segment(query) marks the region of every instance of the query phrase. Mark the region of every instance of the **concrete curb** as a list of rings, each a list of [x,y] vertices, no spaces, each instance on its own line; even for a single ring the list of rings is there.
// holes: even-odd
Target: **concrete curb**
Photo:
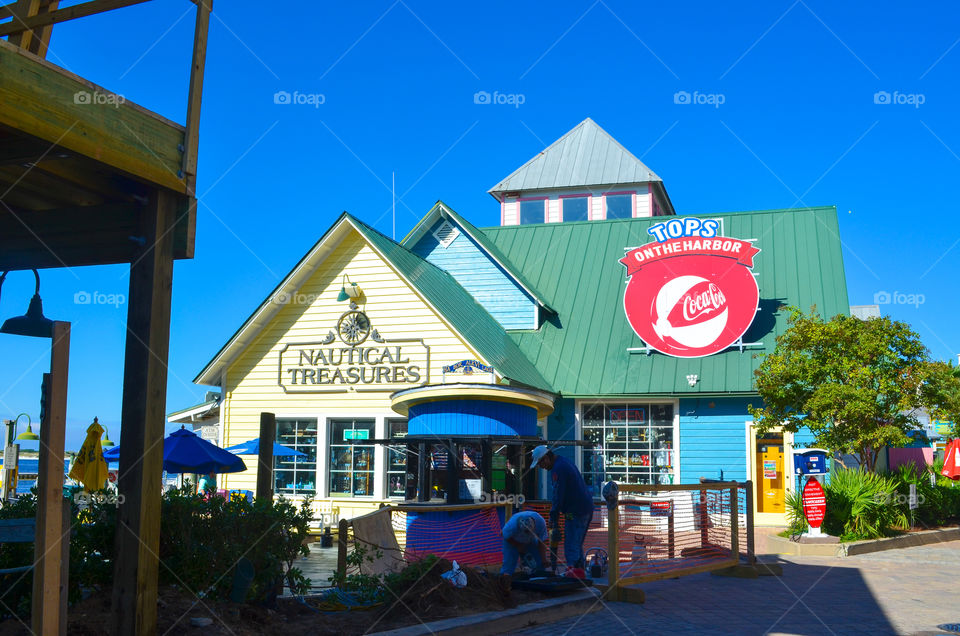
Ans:
[[[960,527],[944,529],[923,531],[895,537],[835,544],[819,544],[797,543],[786,538],[775,536],[767,537],[769,549],[776,554],[798,556],[844,557],[895,549],[920,546],[949,541],[960,540]]]
[[[597,592],[590,588],[567,595],[526,604],[514,608],[440,620],[376,633],[370,636],[419,636],[429,634],[440,636],[483,636],[507,633],[535,625],[553,622],[599,610],[601,606]]]

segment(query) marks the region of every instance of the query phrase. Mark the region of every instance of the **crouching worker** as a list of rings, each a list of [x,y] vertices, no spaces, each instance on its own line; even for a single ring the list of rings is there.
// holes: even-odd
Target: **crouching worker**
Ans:
[[[535,565],[534,570],[543,570],[546,559],[546,549],[547,531],[546,522],[540,514],[532,511],[525,511],[514,514],[502,529],[503,545],[503,562],[500,570],[499,585],[506,604],[510,604],[509,598],[511,590],[512,576],[516,569],[521,555],[529,554],[533,559]]]

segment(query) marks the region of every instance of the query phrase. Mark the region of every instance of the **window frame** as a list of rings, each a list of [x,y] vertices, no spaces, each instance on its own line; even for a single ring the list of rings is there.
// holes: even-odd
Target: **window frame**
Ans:
[[[636,218],[637,196],[636,190],[630,191],[618,191],[602,192],[602,218],[607,221],[608,217],[608,213],[607,196],[615,196],[630,195],[631,207],[631,212],[629,217],[615,217],[616,219],[625,218]]]
[[[673,409],[672,434],[672,449],[673,453],[672,462],[672,468],[673,484],[680,484],[681,469],[680,446],[681,446],[679,400],[659,399],[641,400],[627,397],[619,398],[611,398],[606,397],[594,399],[580,399],[576,400],[575,417],[575,431],[577,440],[584,440],[584,424],[583,413],[588,406],[601,405],[607,407],[619,405],[652,407],[658,405],[670,405]],[[584,447],[578,445],[575,451],[576,463],[582,474],[586,475],[585,470]]]
[[[566,199],[586,199],[587,207],[585,221],[591,221],[592,203],[593,194],[588,193],[586,194],[576,194],[560,195],[559,198],[560,204],[559,219],[560,223],[565,221],[564,210]]]
[[[517,203],[517,225],[524,225],[522,209],[524,202],[540,201],[542,205],[542,213],[540,223],[547,223],[547,210],[548,206],[547,202],[549,197],[544,196],[542,197],[519,197],[516,199]],[[534,223],[525,223],[529,225]]]
[[[336,423],[343,422],[352,422],[351,430],[355,430],[359,422],[369,423],[374,438],[376,438],[379,424],[377,417],[344,415],[325,418],[327,439],[325,451],[327,459],[326,472],[327,497],[334,500],[355,499],[373,499],[376,495],[377,469],[377,444],[353,444],[337,443],[333,436],[333,428]],[[350,470],[334,470],[333,452],[335,447],[351,449],[350,454]],[[369,448],[372,466],[367,470],[357,470],[355,463],[357,446]],[[351,487],[349,492],[334,492],[333,487],[333,477],[335,473],[349,473],[349,482]],[[361,495],[355,494],[353,486],[357,473],[369,473],[369,492]]]
[[[319,465],[321,437],[320,432],[321,418],[315,417],[284,416],[276,418],[276,427],[275,438],[277,443],[303,452],[303,448],[310,447],[310,443],[301,445],[297,440],[292,445],[281,438],[280,428],[281,422],[296,422],[295,437],[299,437],[296,433],[299,429],[299,424],[312,422],[315,426],[313,447],[315,451],[312,469],[299,467],[304,460],[295,457],[291,460],[293,468],[278,467],[278,458],[273,456],[274,490],[276,494],[295,496],[317,496],[320,490],[320,485],[317,476]],[[299,490],[296,486],[298,473],[309,473],[312,471],[313,490]],[[277,481],[280,472],[293,472],[294,488],[279,487]]]
[[[406,463],[402,470],[391,470],[391,452],[398,452],[393,450],[401,446],[385,445],[384,469],[384,499],[404,500],[404,495],[395,495],[391,494],[390,481],[392,475],[401,474],[404,493],[406,488]],[[391,423],[402,422],[408,426],[408,418],[399,417],[384,417],[384,438],[392,438]]]

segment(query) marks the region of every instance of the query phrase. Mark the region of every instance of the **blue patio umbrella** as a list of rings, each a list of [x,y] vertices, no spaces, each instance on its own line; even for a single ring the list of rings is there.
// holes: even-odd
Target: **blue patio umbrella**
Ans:
[[[246,466],[240,457],[201,438],[191,431],[181,428],[165,438],[163,453],[164,457],[163,468],[167,473],[186,473],[207,474],[212,472],[218,474],[245,471]],[[121,446],[116,446],[104,452],[104,458],[108,461],[118,461],[121,453]]]
[[[224,449],[239,455],[259,455],[259,447],[260,441],[258,437]],[[305,453],[279,444],[274,441],[273,448],[273,456],[278,457],[307,457]]]

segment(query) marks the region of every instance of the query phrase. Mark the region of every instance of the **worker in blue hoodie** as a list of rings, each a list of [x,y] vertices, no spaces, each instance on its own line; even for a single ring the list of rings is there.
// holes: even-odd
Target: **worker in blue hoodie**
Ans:
[[[564,515],[564,554],[567,567],[583,569],[585,564],[583,547],[588,527],[592,519],[594,507],[592,493],[587,487],[580,472],[574,463],[564,457],[556,455],[543,444],[532,450],[532,465],[548,471],[552,482],[552,504],[549,517],[551,529],[558,530],[559,515]]]

